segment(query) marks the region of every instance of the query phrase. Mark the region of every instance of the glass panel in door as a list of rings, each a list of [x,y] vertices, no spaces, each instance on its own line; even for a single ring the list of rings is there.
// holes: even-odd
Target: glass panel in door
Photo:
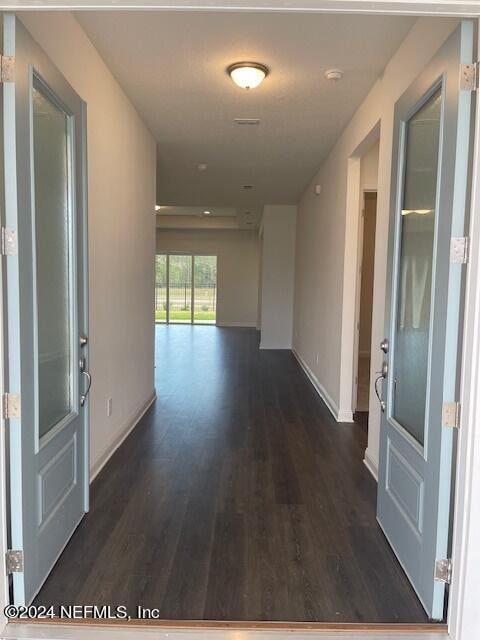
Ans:
[[[393,418],[423,446],[424,438],[429,354],[434,242],[441,111],[441,93],[439,89],[406,123],[405,140],[403,196],[399,234],[400,240],[397,279],[396,312],[393,363]]]
[[[215,324],[216,320],[217,269],[217,256],[194,256],[194,257],[194,323],[201,324]]]
[[[72,245],[71,166],[69,132],[69,117],[48,94],[39,82],[33,82],[33,160],[36,272],[37,353],[38,365],[38,404],[39,436],[43,436],[72,412],[72,383],[73,379],[72,334],[73,328]]]
[[[169,255],[169,322],[176,323],[191,323],[192,319],[192,255]]]
[[[166,322],[167,318],[167,256],[163,254],[161,255],[156,255],[155,266],[155,296],[154,300],[155,312],[155,322],[160,323]]]

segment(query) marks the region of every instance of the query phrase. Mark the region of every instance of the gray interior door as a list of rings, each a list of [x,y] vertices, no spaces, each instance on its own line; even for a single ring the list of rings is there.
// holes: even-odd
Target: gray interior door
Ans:
[[[88,386],[88,345],[79,337],[87,335],[87,285],[85,175],[85,105],[18,20],[12,14],[3,17],[3,54],[14,57],[14,77],[3,84],[3,115],[5,194],[5,226],[12,239],[11,250],[5,261],[6,320],[6,389],[13,399],[9,428],[10,547],[23,556],[23,567],[19,563],[13,572],[14,604],[27,604],[32,601],[88,507],[88,416],[86,398]]]
[[[464,267],[451,252],[452,238],[464,237],[468,170],[472,92],[459,88],[463,63],[471,63],[473,51],[473,23],[465,20],[455,31],[420,76],[399,99],[395,108],[392,189],[389,249],[389,271],[387,291],[385,356],[378,492],[378,520],[431,619],[443,619],[445,583],[435,578],[437,561],[448,559],[454,449],[454,430],[445,424],[456,411],[455,401],[458,397],[462,282]]]

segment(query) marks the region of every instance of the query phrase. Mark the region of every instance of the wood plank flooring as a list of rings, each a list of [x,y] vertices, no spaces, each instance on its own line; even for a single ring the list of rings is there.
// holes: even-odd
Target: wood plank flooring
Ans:
[[[38,596],[35,604],[95,604],[126,605],[134,617],[137,605],[158,608],[163,619],[268,620],[342,622],[427,622],[420,604],[375,521],[375,483],[362,462],[366,441],[365,427],[360,424],[336,424],[289,351],[259,351],[256,330],[169,325],[156,327],[156,377],[158,400],[94,481],[91,492],[91,509],[78,528]]]

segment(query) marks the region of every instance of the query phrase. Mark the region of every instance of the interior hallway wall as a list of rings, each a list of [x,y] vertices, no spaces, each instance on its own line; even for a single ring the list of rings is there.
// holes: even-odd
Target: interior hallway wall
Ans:
[[[183,253],[217,255],[217,324],[223,326],[235,326],[256,327],[257,318],[259,268],[259,244],[258,231],[217,229],[169,229],[163,228],[156,231],[156,243],[157,253]]]
[[[310,372],[312,379],[338,419],[351,414],[351,379],[349,394],[342,392],[341,378],[343,362],[342,341],[354,330],[354,326],[343,326],[345,248],[349,245],[353,230],[346,225],[347,176],[349,161],[370,133],[381,123],[379,163],[374,285],[374,306],[372,320],[372,351],[371,372],[380,369],[382,359],[378,345],[383,337],[391,163],[394,109],[395,102],[421,71],[458,24],[458,19],[419,18],[355,114],[301,197],[298,209],[294,320],[294,349]],[[378,403],[371,388],[368,444],[365,459],[374,474],[378,466],[380,415]],[[321,195],[315,195],[314,184],[322,185]],[[352,352],[347,366],[352,370]]]
[[[261,324],[262,302],[262,292],[263,270],[263,222],[259,232],[259,278],[257,302],[257,321],[256,326],[257,330],[261,330]]]
[[[261,334],[260,349],[291,349],[292,344],[294,283],[295,255],[296,220],[297,210],[296,206],[286,205],[266,205],[263,213],[261,307]]]
[[[154,396],[153,363],[154,348],[153,305],[155,234],[155,184],[156,148],[154,139],[72,14],[64,12],[21,13],[22,22],[79,95],[87,102],[88,144],[89,285],[90,289],[89,313],[90,331],[89,367],[92,374],[92,387],[89,400],[91,426],[90,465],[93,476],[109,456],[114,448]],[[112,415],[107,417],[107,400],[112,398]]]

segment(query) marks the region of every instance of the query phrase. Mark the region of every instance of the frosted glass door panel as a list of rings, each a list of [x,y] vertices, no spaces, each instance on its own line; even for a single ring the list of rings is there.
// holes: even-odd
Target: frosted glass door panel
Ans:
[[[70,181],[69,116],[35,82],[33,90],[33,140],[36,282],[37,330],[38,346],[38,412],[40,437],[46,434],[72,411],[72,325],[71,226]]]
[[[393,384],[393,416],[420,444],[424,445],[424,439],[430,333],[432,275],[440,127],[441,115],[441,94],[439,90],[407,121],[405,135],[404,177],[403,196],[400,225],[400,240],[397,279],[396,325],[395,330],[393,366],[394,371]]]

